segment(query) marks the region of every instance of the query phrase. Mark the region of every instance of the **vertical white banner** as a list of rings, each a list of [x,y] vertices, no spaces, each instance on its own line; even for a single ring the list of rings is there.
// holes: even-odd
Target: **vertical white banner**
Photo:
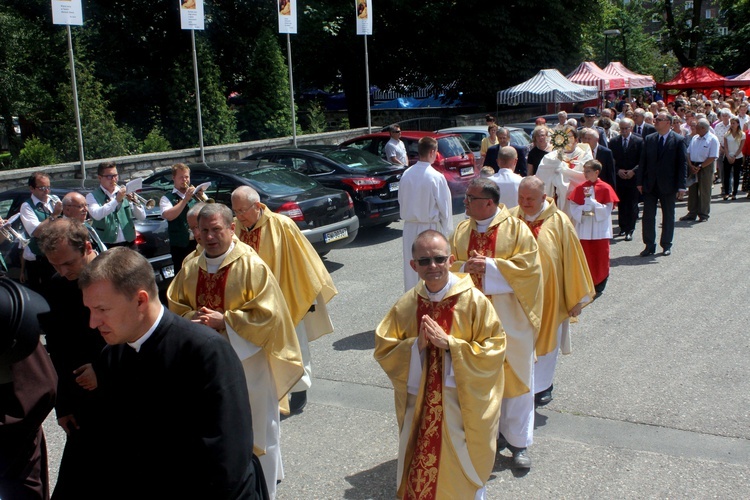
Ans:
[[[357,29],[357,35],[372,35],[372,0],[355,0],[356,23]]]
[[[83,20],[81,0],[52,0],[52,4],[53,24],[58,25],[74,25],[83,26]]]
[[[296,34],[297,32],[297,0],[274,0],[277,4],[279,33]]]
[[[181,25],[181,29],[186,30],[204,30],[204,4],[203,0],[176,0],[179,2]]]

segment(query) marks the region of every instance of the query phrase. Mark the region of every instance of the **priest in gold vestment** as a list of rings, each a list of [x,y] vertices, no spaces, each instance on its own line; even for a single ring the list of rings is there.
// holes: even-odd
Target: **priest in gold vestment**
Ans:
[[[593,299],[595,292],[589,268],[574,226],[568,217],[558,209],[553,199],[545,194],[544,181],[534,176],[524,178],[519,186],[518,205],[510,213],[527,224],[537,240],[544,279],[544,297],[541,329],[535,345],[536,361],[534,368],[534,392],[537,406],[543,406],[552,401],[553,382],[555,369],[561,345],[570,345],[570,318],[577,318],[583,307]],[[565,355],[569,348],[562,351]]]
[[[294,413],[302,410],[306,403],[306,392],[311,386],[311,362],[308,342],[332,332],[333,328],[326,305],[337,292],[332,280],[320,257],[295,223],[288,217],[273,212],[261,203],[257,191],[248,186],[241,186],[232,193],[232,208],[236,216],[235,232],[240,241],[252,247],[270,268],[280,287],[292,317],[301,351],[305,374],[290,392],[290,410]]]
[[[169,309],[195,322],[206,324],[227,338],[242,362],[250,398],[255,453],[259,456],[270,497],[275,498],[277,480],[283,479],[283,468],[280,451],[280,425],[279,402],[286,408],[286,395],[303,375],[301,355],[291,316],[278,284],[269,268],[253,249],[239,241],[234,235],[233,214],[229,208],[220,204],[208,204],[200,210],[198,221],[204,253],[186,262],[168,289]]]
[[[399,432],[399,447],[397,477],[398,497],[405,498],[482,499],[495,460],[497,428],[503,388],[503,362],[505,350],[505,334],[490,302],[474,287],[470,277],[459,278],[448,271],[453,260],[448,242],[439,231],[427,230],[418,236],[413,245],[411,265],[421,278],[418,284],[401,297],[376,329],[375,357],[393,383]]]
[[[533,443],[534,411],[533,376],[534,346],[541,324],[543,292],[542,272],[537,243],[527,225],[511,215],[504,205],[499,204],[500,194],[498,186],[491,179],[477,178],[470,182],[463,202],[469,218],[459,223],[451,239],[451,249],[456,258],[451,270],[455,272],[469,273],[474,283],[491,301],[501,321],[507,337],[507,346],[505,362],[505,384],[500,423],[499,449],[507,445],[513,454],[513,466],[520,469],[531,467],[531,461],[526,449]]]

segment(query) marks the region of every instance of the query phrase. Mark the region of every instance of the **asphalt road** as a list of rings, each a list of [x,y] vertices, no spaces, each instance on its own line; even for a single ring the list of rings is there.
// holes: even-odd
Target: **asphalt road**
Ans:
[[[555,382],[554,402],[536,412],[535,444],[529,449],[534,465],[529,473],[518,475],[510,469],[510,453],[499,452],[487,489],[487,498],[747,498],[750,491],[750,371],[746,356],[750,349],[748,297],[750,232],[750,200],[718,201],[718,189],[715,185],[711,217],[707,223],[677,223],[673,255],[641,258],[640,223],[633,243],[617,238],[612,244],[612,273],[604,295],[585,310],[573,331],[573,354],[561,358]],[[340,292],[329,305],[336,332],[311,343],[314,382],[305,411],[282,421],[282,448],[286,477],[278,488],[278,499],[383,499],[395,497],[397,432],[391,384],[372,356],[375,326],[402,293],[401,222],[384,228],[362,231],[352,245],[329,253],[325,262]],[[51,417],[47,423],[53,481],[64,439]],[[686,213],[684,202],[678,204],[677,217]]]

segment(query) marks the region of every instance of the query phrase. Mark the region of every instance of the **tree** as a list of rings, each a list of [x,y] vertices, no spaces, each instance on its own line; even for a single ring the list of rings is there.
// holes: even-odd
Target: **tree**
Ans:
[[[716,35],[709,37],[706,41],[705,60],[711,63],[712,68],[719,73],[724,75],[744,72],[750,65],[750,23],[750,0],[720,0],[720,17],[726,24],[729,32],[725,35]]]

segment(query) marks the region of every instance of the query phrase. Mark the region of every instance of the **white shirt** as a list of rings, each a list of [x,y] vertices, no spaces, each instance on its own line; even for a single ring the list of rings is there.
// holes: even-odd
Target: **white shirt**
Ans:
[[[687,151],[691,162],[696,165],[701,164],[709,158],[717,158],[719,154],[719,141],[715,134],[707,133],[702,136],[698,134],[694,135],[691,140]]]
[[[489,177],[498,187],[500,191],[500,202],[510,209],[518,205],[518,188],[520,183],[523,178],[519,175],[506,168],[500,168],[497,173]]]
[[[101,205],[97,202],[92,193],[87,194],[86,199],[90,216],[95,220],[100,220],[109,215],[117,211],[119,207],[116,197],[117,191],[110,192],[103,186],[99,185],[102,190],[111,200],[103,205]],[[146,220],[145,208],[141,205],[130,203],[134,218],[138,220]],[[126,241],[122,231],[122,228],[118,226],[116,239],[113,243],[120,243]]]
[[[389,162],[392,162],[392,158],[395,157],[405,166],[408,166],[409,164],[404,143],[401,140],[392,138],[386,143],[385,150],[386,157]]]
[[[20,211],[20,216],[24,229],[30,238],[39,225],[40,222],[33,208],[29,204],[24,202],[21,206]],[[54,210],[55,201],[57,197],[53,197],[53,195],[49,195],[46,203],[40,202],[42,201],[32,194],[31,197],[31,203],[35,208],[39,202],[43,204],[51,215]],[[23,250],[23,258],[28,261],[36,261],[36,256],[27,245]]]
[[[453,229],[452,208],[452,197],[445,177],[426,162],[420,161],[404,172],[399,184],[398,198],[400,206],[400,217],[406,223],[440,223],[444,235],[449,236]]]
[[[728,121],[726,125],[722,122],[724,121],[719,121],[714,128],[714,131],[717,136],[723,138],[726,134],[730,127],[731,122]]]
[[[162,213],[168,209],[173,208],[173,204],[166,196],[162,196],[159,203]],[[184,199],[185,193],[180,192],[177,188],[173,188],[172,193],[177,194],[178,198]]]

